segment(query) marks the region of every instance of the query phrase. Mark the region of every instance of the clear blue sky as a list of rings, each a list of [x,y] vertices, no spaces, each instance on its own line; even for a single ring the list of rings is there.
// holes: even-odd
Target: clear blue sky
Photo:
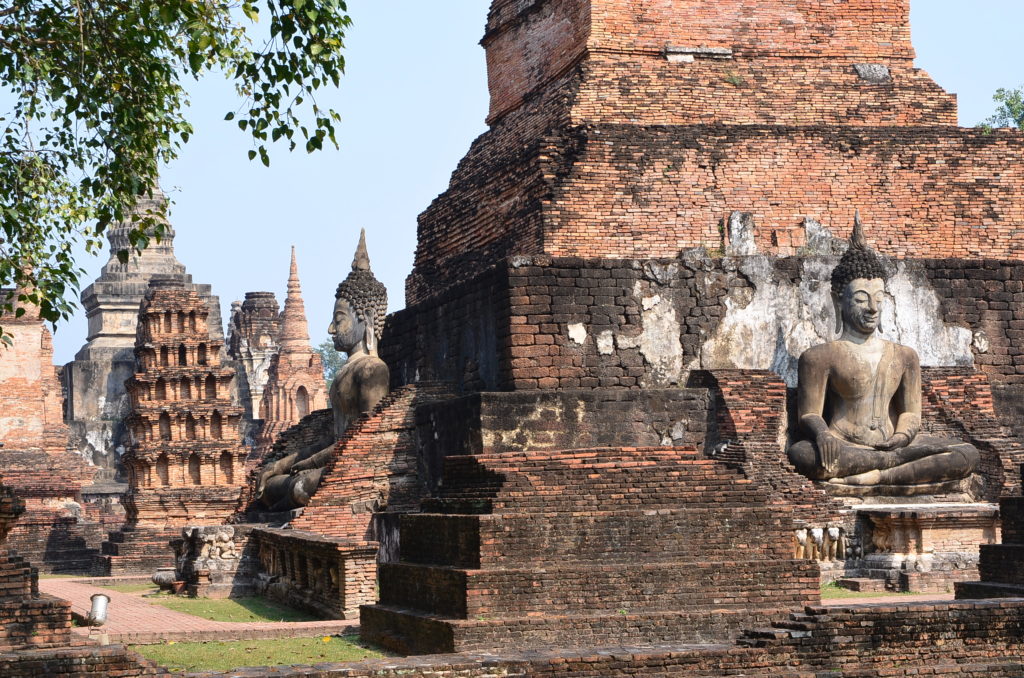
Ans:
[[[163,186],[175,202],[172,213],[177,254],[197,282],[209,283],[221,299],[226,321],[231,301],[250,291],[273,291],[283,300],[291,244],[296,247],[313,343],[325,338],[336,286],[348,273],[360,226],[366,228],[373,269],[389,289],[391,311],[404,307],[404,280],[413,263],[417,216],[447,185],[451,173],[475,137],[486,129],[487,89],[483,48],[478,46],[490,0],[446,0],[430,3],[419,0],[348,0],[354,23],[347,41],[347,74],[337,92],[320,100],[341,112],[340,149],[311,155],[279,148],[269,169],[247,160],[248,139],[222,117],[235,106],[231,87],[216,78],[200,83],[192,89],[194,134],[180,159],[164,171]],[[944,89],[959,94],[961,125],[974,125],[992,113],[991,95],[997,88],[1024,85],[1024,73],[1019,44],[1024,18],[1023,0],[983,0],[967,5],[961,0],[913,0],[912,24],[919,66],[927,70]],[[72,321],[62,324],[55,335],[56,363],[69,362],[85,340],[85,322],[81,311]],[[82,260],[88,272],[83,284],[93,281],[106,258]]]

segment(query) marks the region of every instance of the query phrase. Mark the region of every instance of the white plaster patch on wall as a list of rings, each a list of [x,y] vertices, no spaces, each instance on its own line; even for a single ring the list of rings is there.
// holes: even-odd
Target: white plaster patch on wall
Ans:
[[[585,343],[587,336],[587,329],[583,323],[574,323],[568,325],[568,330],[569,338],[575,343],[581,345]]]
[[[833,324],[828,286],[817,281],[827,278],[828,265],[816,260],[807,260],[799,286],[776,278],[771,261],[765,256],[743,257],[739,264],[739,270],[754,285],[753,296],[748,291],[742,297],[734,293],[725,299],[726,314],[716,330],[703,344],[698,358],[690,365],[691,369],[725,369],[729,368],[770,369],[777,372],[790,385],[796,384],[796,358],[809,347],[833,338],[830,325]]]
[[[615,351],[614,334],[609,330],[605,330],[598,334],[596,338],[596,343],[599,354],[604,355],[612,355]]]
[[[640,353],[650,367],[648,382],[643,386],[664,386],[679,384],[683,374],[683,348],[680,338],[681,328],[672,300],[658,295],[643,298],[641,282],[637,282],[634,289],[635,295],[641,298],[642,311],[641,315],[643,331],[638,337]]]
[[[754,286],[753,296],[732,296],[725,299],[726,314],[716,330],[703,344],[698,358],[689,365],[689,369],[768,369],[780,375],[789,386],[796,386],[798,357],[809,347],[837,339],[829,279],[836,262],[826,257],[805,259],[798,285],[775,275],[770,260],[762,255],[742,258],[738,268]],[[883,308],[881,337],[917,349],[925,366],[971,365],[973,361],[971,349],[972,333],[964,328],[944,325],[939,298],[922,277],[909,274],[904,262],[898,262],[896,275],[886,285],[890,298]]]
[[[905,262],[898,262],[896,274],[888,281],[886,287],[890,300],[883,308],[881,337],[912,347],[918,352],[922,366],[955,366],[972,365],[974,358],[971,346],[974,336],[969,328],[947,325],[942,321],[941,302],[935,290],[928,285],[922,276],[909,274]]]

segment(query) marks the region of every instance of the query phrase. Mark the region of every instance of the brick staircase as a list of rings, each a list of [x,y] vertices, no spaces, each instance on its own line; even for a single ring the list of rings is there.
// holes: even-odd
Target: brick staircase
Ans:
[[[641,642],[708,642],[726,639],[739,630],[818,601],[816,564],[791,560],[791,524],[786,509],[768,506],[767,495],[741,474],[686,448],[618,448],[560,452],[512,453],[446,458],[441,491],[423,504],[425,513],[402,516],[400,563],[380,565],[380,603],[361,608],[362,637],[399,652],[430,653],[518,647],[567,646]]]
[[[110,576],[140,574],[150,574],[160,567],[174,567],[174,553],[169,544],[170,540],[180,536],[181,528],[158,528],[128,525],[108,534],[107,540],[102,543],[100,554],[93,559],[93,574],[100,576]]]

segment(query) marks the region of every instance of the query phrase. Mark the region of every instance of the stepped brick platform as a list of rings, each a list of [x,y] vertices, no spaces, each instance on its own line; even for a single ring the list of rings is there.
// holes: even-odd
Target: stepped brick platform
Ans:
[[[355,618],[360,605],[376,601],[377,561],[397,552],[398,535],[394,520],[399,512],[416,510],[427,491],[418,468],[417,408],[451,396],[448,386],[424,383],[392,391],[372,412],[362,416],[335,446],[335,454],[326,466],[319,488],[301,514],[291,520],[288,529],[255,529],[249,539],[257,545],[261,570],[269,581],[264,592],[287,603],[334,617]],[[289,430],[288,440],[302,444],[307,438],[300,427]],[[323,416],[306,422],[311,430],[327,423],[328,411]]]
[[[93,574],[100,576],[116,576],[154,573],[155,569],[175,566],[174,553],[170,544],[172,540],[180,536],[180,528],[160,528],[135,525],[126,525],[117,531],[109,533],[101,548],[101,553],[93,559]]]
[[[363,638],[400,652],[427,653],[518,647],[597,645],[619,642],[705,641],[723,639],[740,629],[818,600],[818,564],[791,560],[791,513],[769,505],[766,493],[736,471],[685,448],[606,448],[602,449],[447,457],[439,495],[423,502],[424,514],[401,517],[401,562],[380,565],[380,603],[362,608],[361,631]]]
[[[980,581],[959,582],[955,585],[956,597],[960,599],[989,598],[1024,598],[1024,497],[1018,496],[1000,499],[1000,512],[1002,523],[1002,543],[981,546],[978,572]]]

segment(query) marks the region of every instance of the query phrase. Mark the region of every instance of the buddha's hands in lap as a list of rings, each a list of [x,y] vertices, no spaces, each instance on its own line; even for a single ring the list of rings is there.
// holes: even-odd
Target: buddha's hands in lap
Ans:
[[[835,473],[839,464],[842,447],[842,443],[839,439],[829,432],[823,432],[817,436],[816,443],[821,467],[828,473]]]
[[[910,437],[906,434],[901,432],[895,434],[886,440],[875,445],[875,449],[886,451],[906,447],[911,443]]]

